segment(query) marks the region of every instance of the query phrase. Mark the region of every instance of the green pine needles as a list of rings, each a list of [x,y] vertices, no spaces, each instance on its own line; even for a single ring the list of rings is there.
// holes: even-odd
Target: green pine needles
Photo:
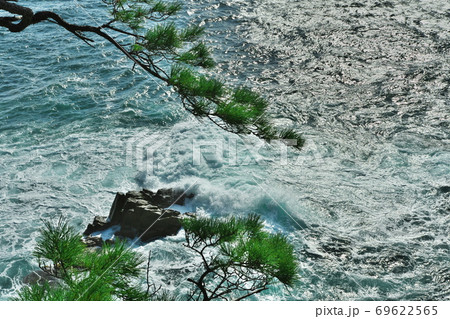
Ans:
[[[179,93],[188,96],[195,96],[198,98],[204,98],[200,101],[204,101],[213,99],[223,95],[224,93],[224,84],[214,79],[210,79],[203,75],[199,75],[192,71],[192,69],[177,65],[178,66],[173,67],[170,74],[169,83],[177,87]]]
[[[72,301],[99,301],[122,300],[147,300],[153,297],[151,293],[134,285],[135,281],[141,277],[142,271],[143,258],[135,252],[129,249],[125,242],[118,241],[112,245],[105,244],[100,251],[88,250],[81,240],[81,236],[76,233],[74,229],[60,219],[56,225],[46,222],[33,255],[38,259],[41,270],[59,279],[59,284],[51,286],[47,283],[24,286],[15,300]]]
[[[34,254],[42,271],[59,279],[57,283],[37,283],[30,286],[24,286],[14,300],[31,301],[99,301],[128,300],[173,300],[178,299],[199,300],[242,300],[267,289],[272,284],[278,282],[288,287],[293,285],[297,277],[298,269],[293,247],[284,236],[264,231],[261,219],[254,214],[247,217],[222,219],[210,218],[187,218],[182,221],[186,236],[186,247],[200,256],[202,261],[200,273],[187,280],[193,284],[192,292],[187,296],[174,296],[152,284],[149,277],[150,255],[147,264],[146,286],[143,282],[145,264],[143,257],[134,251],[123,241],[117,241],[113,244],[104,244],[100,250],[89,250],[74,229],[61,219],[54,225],[47,221],[41,232]]]
[[[263,223],[258,215],[249,215],[248,217],[238,218],[233,217],[225,219],[197,218],[185,219],[183,223],[186,239],[186,246],[200,256],[202,260],[202,270],[196,278],[188,279],[196,286],[189,297],[194,300],[242,300],[269,288],[269,285],[277,281],[287,286],[292,286],[297,278],[298,268],[293,247],[284,236],[277,234],[272,234],[263,230]]]
[[[0,9],[9,12],[12,16],[0,18],[0,28],[6,28],[12,32],[20,32],[32,25],[45,21],[49,21],[64,28],[91,46],[94,41],[85,34],[94,34],[106,40],[121,52],[137,66],[173,88],[179,95],[184,108],[196,116],[208,119],[223,129],[238,134],[254,134],[266,140],[281,139],[289,139],[287,144],[301,149],[304,142],[300,134],[291,129],[289,130],[278,129],[273,126],[268,116],[269,103],[257,93],[250,89],[229,87],[223,82],[213,77],[215,63],[210,49],[202,40],[205,29],[197,25],[188,25],[176,16],[182,8],[182,1],[150,0],[102,0],[109,10],[110,18],[99,26],[81,25],[67,22],[56,13],[51,11],[40,11],[35,13],[29,8],[16,4],[12,5],[4,1],[0,3]]]
[[[243,125],[247,124],[258,123],[259,119],[263,117],[264,113],[268,106],[268,102],[262,98],[256,93],[245,88],[241,88],[236,90],[232,93],[228,102],[220,103],[215,113],[229,123],[237,125]]]
[[[291,134],[275,129],[270,122],[267,116],[268,102],[257,93],[247,88],[229,88],[222,82],[207,75],[204,71],[214,68],[215,64],[210,49],[200,40],[204,33],[204,28],[196,25],[181,27],[177,24],[176,15],[182,7],[180,2],[174,2],[143,0],[110,0],[105,2],[112,8],[111,12],[114,19],[105,25],[104,28],[125,34],[129,37],[134,38],[134,42],[127,51],[131,59],[144,69],[174,88],[180,94],[184,108],[196,116],[207,118],[225,130],[237,133],[252,133],[266,140],[279,139],[290,139],[289,144],[299,148],[305,143],[300,134],[290,130]]]

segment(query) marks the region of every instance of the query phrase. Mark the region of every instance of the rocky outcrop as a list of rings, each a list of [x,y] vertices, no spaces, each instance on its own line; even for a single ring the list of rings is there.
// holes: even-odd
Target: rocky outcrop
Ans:
[[[111,226],[108,222],[107,219],[107,217],[101,216],[95,216],[94,219],[93,223],[88,225],[87,228],[84,233],[86,235],[88,235],[94,232],[101,231],[105,230]]]
[[[82,237],[82,241],[86,246],[88,248],[95,248],[92,250],[96,250],[98,248],[102,247],[105,243],[110,245],[114,244],[114,240],[108,239],[104,241],[103,240],[101,237],[87,236],[83,238]]]
[[[115,233],[116,236],[132,238],[138,238],[144,242],[153,240],[158,238],[177,234],[181,227],[181,221],[182,215],[180,212],[166,208],[174,204],[184,205],[186,195],[181,191],[170,189],[160,189],[155,193],[145,189],[141,191],[133,191],[126,193],[117,193],[113,203],[108,217],[96,216],[92,224],[89,224],[84,233],[87,236],[95,232],[102,231],[114,226],[120,226],[119,230]]]
[[[37,270],[32,272],[23,278],[23,283],[30,285],[36,284],[43,285],[44,283],[48,283],[52,287],[57,285],[60,283],[60,279],[52,275],[48,272],[46,272],[42,270]]]

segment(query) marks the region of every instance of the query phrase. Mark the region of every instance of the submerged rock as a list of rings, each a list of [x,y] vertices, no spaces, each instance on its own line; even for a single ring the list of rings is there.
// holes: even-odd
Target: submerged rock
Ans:
[[[41,270],[35,270],[23,278],[23,283],[26,284],[31,285],[35,284],[44,285],[42,284],[47,283],[51,286],[55,286],[59,284],[61,280],[58,278],[52,275],[48,272]]]
[[[442,194],[450,193],[450,186],[442,186],[438,188],[438,192]]]
[[[183,205],[187,196],[181,190],[167,189],[160,189],[155,193],[145,189],[141,191],[131,191],[125,194],[118,192],[113,203],[108,217],[96,216],[92,224],[89,224],[84,233],[86,237],[95,232],[103,231],[113,226],[121,226],[115,235],[123,237],[138,238],[144,242],[171,235],[176,235],[181,228],[181,222],[182,214],[178,211],[166,208],[174,204]]]
[[[84,236],[86,237],[82,238],[82,242],[85,244],[88,249],[90,249],[94,248],[94,250],[100,248],[105,244],[109,244],[110,245],[114,244],[114,240],[109,239],[105,240],[101,239],[103,238],[99,236]]]

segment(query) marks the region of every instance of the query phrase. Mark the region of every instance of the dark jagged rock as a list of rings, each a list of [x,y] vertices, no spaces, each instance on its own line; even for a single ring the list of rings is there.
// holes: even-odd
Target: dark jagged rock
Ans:
[[[110,244],[108,245],[114,244],[114,240],[108,239],[104,241],[100,236],[84,236],[86,237],[82,238],[83,243],[85,244],[87,248],[99,248],[103,246],[105,244]]]
[[[121,223],[121,228],[117,235],[130,238],[139,237],[143,241],[149,241],[158,238],[172,235],[176,235],[181,228],[181,215],[179,212],[172,210],[161,210],[151,206],[145,207],[137,207],[134,211],[132,210],[127,211]]]
[[[42,270],[35,270],[23,278],[23,283],[26,284],[31,285],[35,284],[44,285],[42,284],[47,283],[51,286],[55,286],[59,284],[60,283],[60,279],[54,276],[49,273]]]
[[[103,245],[103,241],[101,237],[87,236],[82,239],[82,240],[85,245],[89,248],[96,247],[102,247]]]
[[[145,189],[141,191],[131,191],[125,194],[121,193],[117,193],[111,208],[108,218],[96,216],[93,223],[89,224],[83,235],[87,236],[95,232],[105,230],[110,227],[118,225],[121,229],[114,234],[123,237],[134,238],[138,238],[143,241],[149,241],[158,238],[177,234],[181,227],[182,213],[168,208],[173,204],[183,205],[187,196],[181,190],[167,189],[160,189],[155,193]]]
[[[195,218],[198,216],[194,213],[190,212],[187,212],[183,214],[183,217],[188,218]]]
[[[450,193],[450,186],[442,186],[438,188],[438,192],[442,194]]]
[[[97,231],[102,231],[110,227],[106,217],[99,216],[95,216],[94,219],[93,223],[88,225],[86,231],[85,229],[85,234],[90,234]]]
[[[111,207],[108,219],[110,223],[115,224],[117,224],[121,221],[118,220],[119,214],[115,212],[119,212],[122,211],[127,201],[127,197],[125,194],[118,192],[117,194],[116,192],[116,196]],[[116,216],[115,217],[115,218],[112,217]]]
[[[131,191],[126,194],[121,193],[117,193],[109,214],[108,221],[112,224],[120,224],[124,211],[128,211],[136,206],[146,206],[150,205],[162,209],[167,208],[173,204],[184,205],[185,199],[193,196],[187,196],[181,190],[167,189],[160,189],[155,193],[144,188],[142,191]]]

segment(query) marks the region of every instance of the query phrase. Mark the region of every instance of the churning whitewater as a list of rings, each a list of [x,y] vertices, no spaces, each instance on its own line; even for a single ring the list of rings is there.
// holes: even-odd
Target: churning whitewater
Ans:
[[[64,215],[81,233],[95,215],[107,215],[116,192],[149,188],[176,187],[190,190],[195,195],[185,209],[212,216],[260,214],[270,230],[284,233],[295,244],[300,266],[300,279],[292,291],[276,285],[256,298],[264,300],[448,300],[450,296],[450,126],[450,2],[443,0],[426,1],[248,0],[224,1],[186,1],[182,22],[192,21],[206,27],[205,41],[213,47],[218,66],[213,72],[231,85],[244,85],[258,91],[271,102],[270,111],[275,124],[300,130],[306,140],[303,150],[287,149],[278,143],[267,144],[255,137],[234,135],[186,113],[175,93],[137,69],[110,46],[100,41],[92,48],[65,31],[47,23],[34,26],[17,35],[0,29],[0,298],[7,299],[15,295],[22,284],[22,278],[38,266],[31,253],[43,221]],[[183,232],[175,236],[135,248],[145,254],[152,249],[152,279],[175,293],[184,294],[189,288],[185,281],[196,269],[196,263],[182,246]],[[68,20],[101,25],[108,12],[101,1],[44,1],[30,4],[35,9],[53,10]]]

